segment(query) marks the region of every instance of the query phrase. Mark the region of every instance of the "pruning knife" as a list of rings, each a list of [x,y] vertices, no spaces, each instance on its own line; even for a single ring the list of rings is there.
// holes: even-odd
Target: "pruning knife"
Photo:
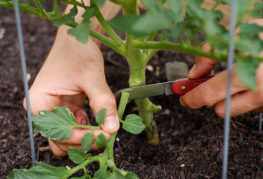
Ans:
[[[119,95],[123,92],[130,92],[129,99],[141,99],[149,97],[157,96],[162,95],[173,95],[171,94],[183,95],[199,85],[213,77],[214,76],[207,76],[202,78],[196,79],[192,79],[186,78],[173,81],[165,82],[154,84],[146,85],[132,88],[128,88],[120,90],[117,92],[117,96]]]

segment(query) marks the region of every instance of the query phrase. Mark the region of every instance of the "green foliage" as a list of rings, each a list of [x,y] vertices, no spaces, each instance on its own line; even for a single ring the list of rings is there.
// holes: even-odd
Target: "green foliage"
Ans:
[[[97,137],[95,142],[95,146],[100,147],[106,147],[108,142],[107,141],[107,140],[104,134],[99,134],[101,135],[97,135],[99,136]]]
[[[82,139],[81,145],[82,147],[83,152],[86,152],[90,150],[92,146],[92,142],[94,138],[94,134],[88,133],[87,134],[86,133]]]
[[[72,128],[76,126],[75,119],[74,115],[70,112],[70,110],[65,107],[57,107],[52,109],[55,113],[48,111],[43,111],[39,112],[39,115],[33,117],[32,119],[34,127],[34,131],[37,133],[39,132],[44,136],[50,139],[55,140],[62,140],[67,139],[71,136],[72,130]]]
[[[121,122],[123,123],[122,126],[123,129],[133,134],[138,134],[142,132],[144,130],[145,126],[143,123],[141,118],[135,114],[131,114],[126,116],[125,121]]]
[[[65,167],[54,167],[44,163],[38,161],[37,166],[36,166],[30,169],[26,169],[18,170],[17,169],[13,170],[11,174],[8,175],[8,179],[47,179],[45,178],[54,179],[60,179],[67,175],[69,172],[69,170]]]
[[[57,27],[62,25],[65,24],[76,25],[76,23],[74,19],[75,15],[76,16],[78,12],[78,10],[76,6],[74,6],[67,15],[62,16],[61,18],[55,21],[54,21],[53,25]]]
[[[110,0],[113,2],[122,6],[124,10],[123,16],[114,18],[107,22],[100,11],[100,7],[102,7],[106,0],[92,0],[90,5],[85,5],[84,1],[68,0],[61,3],[73,5],[68,14],[60,14],[55,3],[52,11],[49,12],[41,6],[46,0],[39,0],[35,6],[20,1],[19,5],[21,10],[25,11],[47,20],[54,21],[54,26],[68,25],[70,28],[67,33],[73,36],[82,43],[86,43],[91,36],[112,48],[117,52],[124,56],[128,59],[131,71],[130,86],[136,86],[145,84],[145,73],[138,73],[138,71],[144,72],[144,68],[151,57],[160,49],[171,50],[187,53],[198,56],[202,56],[220,61],[227,59],[228,46],[229,40],[229,30],[221,24],[224,14],[216,7],[221,4],[229,6],[231,0],[215,0],[215,6],[210,10],[200,7],[205,0],[187,0],[186,6],[183,5],[183,0],[141,0],[146,9],[144,13],[140,13],[136,5],[136,0]],[[99,162],[100,168],[92,177],[96,178],[123,179],[137,179],[136,174],[116,168],[113,157],[113,146],[116,135],[115,133],[108,142],[106,138],[103,134],[98,135],[94,143],[94,136],[93,131],[102,127],[106,114],[106,110],[102,109],[96,116],[96,121],[100,126],[89,126],[76,124],[74,115],[65,107],[53,108],[53,112],[47,111],[41,111],[38,115],[33,117],[34,132],[39,132],[44,136],[53,140],[66,140],[71,136],[73,128],[83,128],[90,129],[92,133],[87,133],[83,138],[81,142],[82,150],[71,148],[68,151],[69,158],[78,166],[70,170],[64,167],[53,167],[40,162],[37,166],[30,169],[14,170],[7,178],[18,178],[22,179],[29,178],[65,178],[69,177],[77,171],[83,169],[90,163],[95,161]],[[262,15],[262,2],[256,2],[253,10],[249,10],[252,0],[239,0],[237,8],[237,18],[236,29],[240,28],[240,32],[234,39],[236,51],[236,71],[241,82],[251,89],[256,89],[256,71],[262,59],[259,55],[263,47],[263,43],[258,34],[263,31],[263,28],[257,25],[248,23],[242,21],[245,15],[249,14],[260,19]],[[137,101],[140,116],[144,117],[143,120],[138,116],[134,114],[127,115],[124,121],[121,120],[123,129],[134,134],[138,134],[144,130],[145,126],[142,121],[153,126],[153,112],[157,109],[149,100],[145,99],[141,103]],[[91,20],[94,16],[97,19],[101,26],[106,31],[107,36],[98,33],[91,25]],[[130,94],[123,94],[118,113],[121,119]],[[94,156],[86,153],[91,149],[93,142],[95,146],[105,148],[104,152]],[[78,13],[78,8],[84,9],[81,22],[76,22],[75,18]],[[13,7],[13,2],[0,0],[0,6],[9,7]],[[123,41],[115,32],[114,29],[119,31],[126,32],[126,36]],[[211,46],[211,50],[207,52],[202,49],[203,43],[207,43]],[[91,177],[85,173],[84,177],[74,177],[72,178],[86,179]],[[204,40],[199,39],[201,32]]]
[[[72,35],[73,36],[78,40],[83,43],[86,43],[88,40],[90,32],[90,25],[86,23],[82,24],[80,24],[73,28],[68,30],[68,34]]]
[[[75,164],[79,164],[86,160],[87,159],[92,156],[91,154],[87,154],[82,151],[75,148],[69,148],[67,152],[70,160],[74,162]]]
[[[259,61],[255,60],[250,60],[253,58],[251,57],[243,58],[239,59],[238,57],[237,64],[236,68],[238,77],[243,84],[244,84],[251,89],[256,90],[256,71],[259,65]]]
[[[104,120],[106,116],[106,109],[104,108],[105,109],[101,109],[96,116],[96,122],[99,124],[104,124]]]

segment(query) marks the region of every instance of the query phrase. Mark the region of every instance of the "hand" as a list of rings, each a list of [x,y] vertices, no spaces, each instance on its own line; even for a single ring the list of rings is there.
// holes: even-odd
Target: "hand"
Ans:
[[[38,114],[39,111],[44,110],[52,110],[53,107],[64,106],[68,107],[74,114],[76,118],[76,122],[80,124],[90,125],[87,115],[83,109],[81,108],[87,95],[92,110],[95,116],[103,107],[107,110],[106,118],[101,130],[94,131],[94,135],[96,136],[102,133],[108,138],[119,129],[119,123],[116,106],[115,98],[108,86],[105,78],[103,57],[98,46],[90,39],[86,45],[79,42],[73,37],[65,34],[67,33],[67,27],[64,26],[59,29],[56,40],[44,64],[36,78],[29,92],[32,111],[33,115]],[[87,129],[78,129],[73,129],[71,137],[65,141],[49,141],[51,149],[56,156],[65,156],[70,145],[76,148],[81,148],[81,139],[86,133],[91,131]],[[96,149],[94,145],[92,149]]]
[[[186,94],[180,98],[180,102],[182,106],[188,107],[194,109],[199,108],[203,106],[214,106],[215,111],[220,117],[224,117],[225,113],[226,104],[225,99],[226,101],[227,76],[227,71],[225,70],[197,87]],[[239,80],[237,76],[236,71],[235,64],[233,68],[231,92],[231,116],[235,116],[251,111],[256,111],[258,112],[263,111],[263,65],[262,62],[257,70],[257,91],[252,91],[246,88]],[[216,62],[210,59],[202,57],[196,57],[196,63],[190,71],[189,78],[195,79],[203,76],[211,71]],[[205,45],[204,48],[205,50],[209,50],[209,46]]]

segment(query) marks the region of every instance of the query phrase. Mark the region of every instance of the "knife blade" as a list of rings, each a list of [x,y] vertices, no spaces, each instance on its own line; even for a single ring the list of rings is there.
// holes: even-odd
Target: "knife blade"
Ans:
[[[129,92],[130,94],[129,99],[141,99],[149,97],[157,96],[162,95],[173,95],[171,94],[183,95],[199,85],[213,77],[214,76],[207,76],[202,78],[196,79],[190,79],[186,78],[173,81],[165,82],[154,84],[146,85],[132,88],[128,88],[117,91],[117,95],[122,93],[123,92]]]

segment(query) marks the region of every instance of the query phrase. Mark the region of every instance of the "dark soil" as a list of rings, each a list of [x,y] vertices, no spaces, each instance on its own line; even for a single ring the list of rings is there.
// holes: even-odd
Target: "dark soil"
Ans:
[[[223,127],[223,120],[216,116],[212,108],[204,108],[197,110],[186,109],[180,106],[177,96],[166,97],[160,96],[152,99],[155,103],[163,106],[163,110],[154,116],[159,126],[161,142],[160,146],[153,147],[146,144],[144,134],[137,136],[131,135],[122,131],[119,132],[115,147],[115,158],[118,167],[135,172],[141,178],[150,178],[154,179],[165,178],[220,178],[222,165]],[[0,152],[0,178],[4,178],[8,174],[15,168],[29,168],[31,163],[28,128],[26,118],[26,114],[22,107],[22,101],[24,94],[23,89],[22,76],[19,59],[17,35],[13,12],[8,9],[0,8],[0,17],[1,25],[6,31],[4,38],[0,40]],[[229,153],[229,167],[228,174],[229,178],[263,178],[263,151],[263,133],[258,131],[258,115],[252,114],[248,114],[232,119],[231,126],[230,144]],[[37,18],[27,14],[22,14],[22,19],[26,53],[27,59],[28,73],[31,77],[29,83],[31,84],[47,55],[52,45],[55,36],[56,30],[51,23]],[[128,86],[127,82],[128,78],[127,64],[123,58],[108,48],[102,46],[102,50],[105,58],[105,68],[108,82],[114,92]],[[153,67],[153,71],[147,71],[147,83],[153,83],[166,81],[165,77],[164,66],[165,62],[176,60],[185,60],[191,66],[193,63],[193,58],[189,56],[174,52],[159,52],[152,60],[149,64]],[[74,166],[67,158],[61,159],[57,158],[49,151],[40,152],[39,148],[47,146],[47,140],[39,135],[35,135],[35,143],[37,156],[37,160],[58,166]],[[136,111],[132,102],[128,107],[129,112]],[[93,174],[96,165],[89,166],[89,172]],[[222,70],[222,66],[218,65],[217,70]]]

